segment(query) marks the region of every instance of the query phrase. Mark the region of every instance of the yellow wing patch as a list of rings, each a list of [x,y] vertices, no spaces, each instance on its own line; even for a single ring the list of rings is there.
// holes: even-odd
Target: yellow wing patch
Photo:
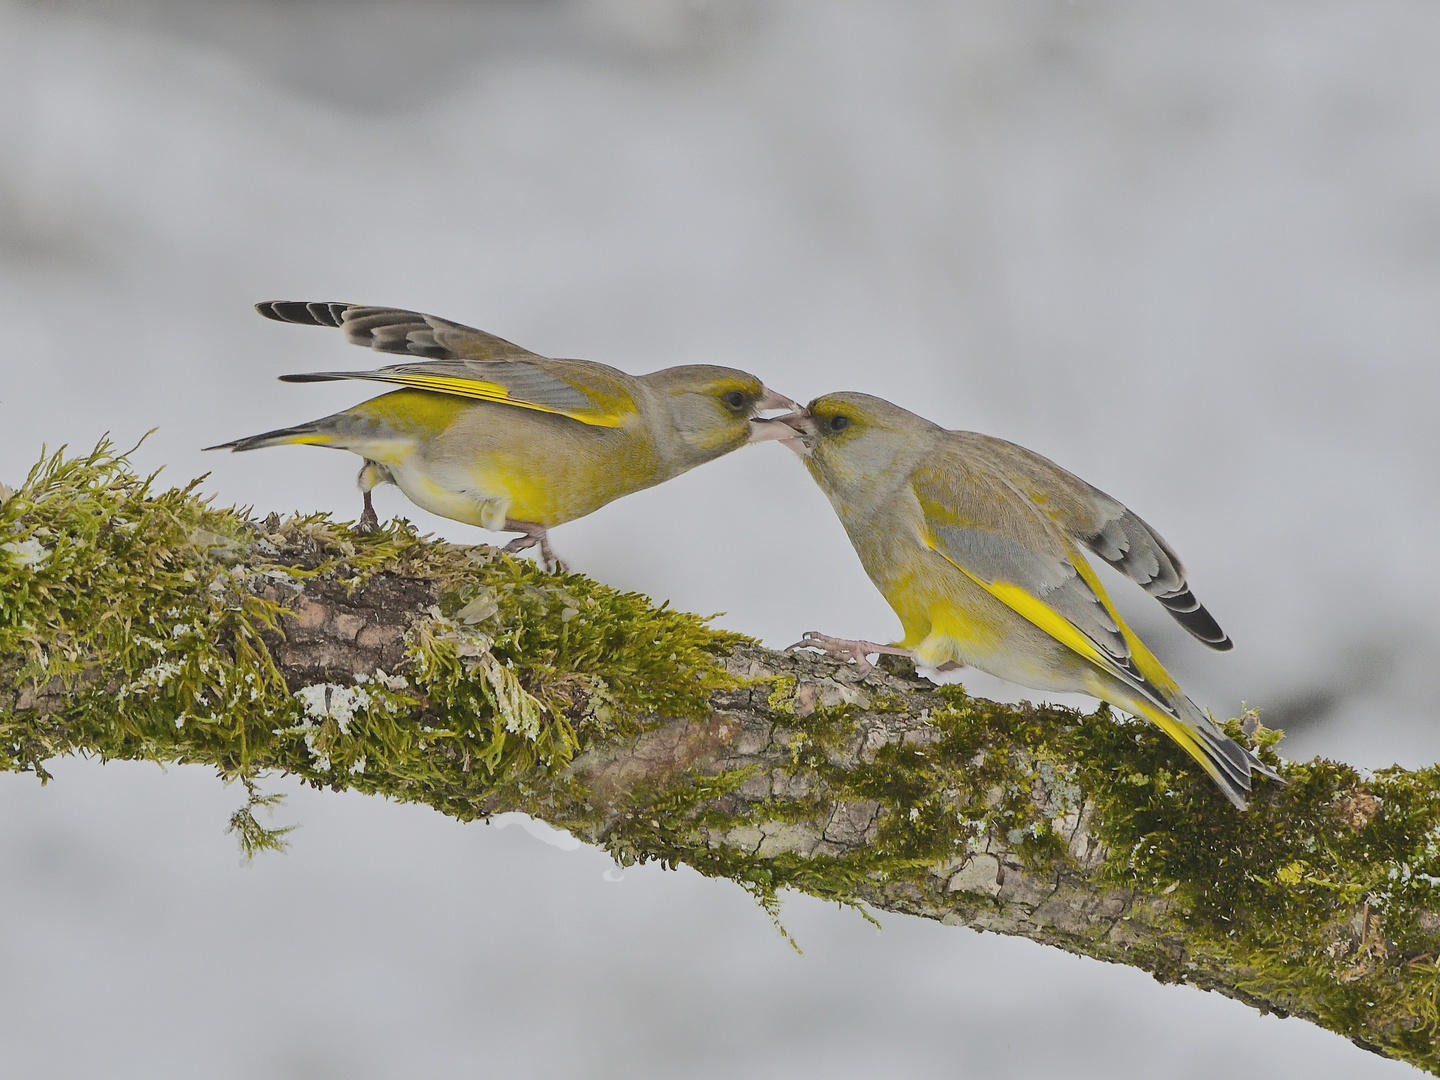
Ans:
[[[1112,670],[1115,663],[1066,618],[1021,587],[1002,582],[986,583],[960,566],[963,572],[993,595],[1050,636],[1092,662]]]
[[[568,409],[544,405],[514,397],[507,388],[495,383],[452,376],[414,372],[379,372],[353,376],[369,380],[388,383],[450,395],[494,402],[570,418],[590,426],[607,427],[620,427],[633,410],[609,411],[600,408],[586,409]]]
[[[1114,661],[1066,618],[1022,587],[1004,582],[987,582],[953,559],[937,546],[933,538],[927,534],[924,538],[927,546],[981,587],[1053,638],[1085,658],[1109,671],[1115,671]],[[1086,577],[1087,582],[1102,600],[1112,617],[1118,619],[1098,583]],[[1130,641],[1128,632],[1125,636]]]
[[[1080,576],[1095,594],[1120,629],[1131,651],[1131,662],[1149,683],[1167,695],[1177,695],[1181,692],[1159,661],[1121,619],[1088,561],[1081,555],[1075,554],[1071,560]]]
[[[1003,582],[987,583],[937,549],[927,540],[929,546],[978,585],[1050,636],[1105,671],[1138,690],[1136,704],[1143,708],[1146,718],[1160,727],[1212,775],[1218,777],[1218,769],[1185,723],[1172,715],[1161,705],[1150,700],[1151,696],[1118,666],[1115,661],[1063,616],[1021,587]],[[1081,557],[1073,560],[1076,569],[1115,620],[1131,649],[1133,662],[1149,682],[1167,690],[1174,685],[1158,661],[1120,619],[1090,567]]]

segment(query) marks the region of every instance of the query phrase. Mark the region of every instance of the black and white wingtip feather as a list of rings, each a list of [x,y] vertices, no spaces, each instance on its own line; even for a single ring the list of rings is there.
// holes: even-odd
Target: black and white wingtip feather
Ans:
[[[1182,591],[1155,597],[1179,623],[1195,638],[1209,647],[1218,651],[1231,651],[1235,645],[1207,609],[1203,607],[1190,589],[1186,586]]]
[[[255,304],[255,310],[264,317],[275,321],[301,325],[310,325],[334,328],[341,327],[345,312],[356,305],[347,303],[327,302],[268,301]]]

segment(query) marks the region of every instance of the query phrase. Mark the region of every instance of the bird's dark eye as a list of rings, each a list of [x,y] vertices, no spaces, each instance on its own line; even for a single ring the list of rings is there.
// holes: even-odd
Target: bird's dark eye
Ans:
[[[832,417],[829,423],[830,430],[838,432],[848,427],[850,423],[849,417],[842,415],[837,415]]]
[[[738,408],[745,404],[745,394],[741,391],[737,390],[733,390],[722,395],[722,400],[729,408]]]

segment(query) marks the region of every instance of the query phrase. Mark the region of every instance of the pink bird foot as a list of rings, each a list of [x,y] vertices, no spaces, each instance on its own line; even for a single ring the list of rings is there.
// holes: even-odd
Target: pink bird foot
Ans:
[[[911,649],[854,639],[841,639],[808,630],[800,641],[787,647],[787,651],[798,649],[814,649],[840,661],[855,661],[857,673],[863,677],[875,668],[868,658],[870,654],[912,657]]]
[[[502,550],[513,555],[538,545],[540,553],[540,563],[547,572],[564,573],[568,572],[568,566],[556,556],[548,541],[546,527],[532,523],[514,521],[507,519],[503,526],[503,531],[517,531],[523,534],[507,544]]]

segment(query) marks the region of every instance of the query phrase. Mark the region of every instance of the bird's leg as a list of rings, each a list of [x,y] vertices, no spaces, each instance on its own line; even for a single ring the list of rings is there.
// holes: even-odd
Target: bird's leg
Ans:
[[[371,492],[367,490],[362,491],[364,507],[362,514],[356,526],[355,531],[361,533],[368,533],[378,529],[378,517],[373,507]]]
[[[514,531],[524,534],[510,542],[502,549],[506,552],[514,554],[538,546],[540,550],[541,564],[547,571],[562,573],[568,572],[568,568],[564,562],[556,556],[549,544],[547,531],[544,526],[532,523],[515,521],[507,518],[503,525],[503,531]]]
[[[379,528],[378,518],[373,507],[371,492],[374,487],[381,483],[394,481],[388,469],[376,462],[366,459],[357,477],[357,485],[362,492],[364,508],[354,531],[364,534]]]
[[[788,647],[786,651],[803,648],[817,649],[834,659],[845,661],[855,660],[857,673],[863,677],[875,667],[867,658],[869,654],[898,655],[913,659],[912,650],[897,646],[887,645],[861,640],[836,638],[813,631],[805,633],[800,641]]]
[[[548,541],[548,533],[542,528],[537,539],[541,557],[541,562],[548,571],[561,574],[568,573],[568,566],[555,554]]]

